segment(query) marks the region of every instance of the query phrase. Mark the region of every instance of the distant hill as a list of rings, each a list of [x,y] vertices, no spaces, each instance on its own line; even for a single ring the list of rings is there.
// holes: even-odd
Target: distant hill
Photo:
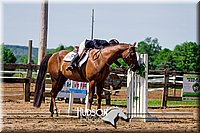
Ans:
[[[11,50],[17,59],[18,62],[18,59],[22,56],[27,56],[28,54],[28,47],[27,46],[23,46],[15,45],[4,44],[5,48],[7,48]],[[37,61],[38,57],[38,48],[36,48],[32,47],[32,60]],[[52,49],[47,49],[47,51],[54,50]],[[16,63],[18,63],[17,61]]]
[[[18,61],[19,58],[23,56],[27,56],[28,54],[28,47],[26,46],[12,45],[8,44],[4,44],[5,48],[10,49],[13,53],[17,59],[16,63],[20,63]],[[32,60],[35,62],[37,62],[38,56],[38,48],[36,48],[32,47]],[[53,53],[57,51],[60,51],[60,47],[62,46],[57,47],[59,48],[53,49],[47,49],[47,53]],[[64,47],[63,45],[63,48],[70,51],[73,50],[73,46]]]
[[[22,46],[14,45],[4,44],[5,48],[7,48],[11,50],[17,59],[18,59],[22,56],[27,56],[28,54],[28,47],[26,46]],[[38,56],[38,48],[32,48],[32,58],[33,60],[37,60]]]

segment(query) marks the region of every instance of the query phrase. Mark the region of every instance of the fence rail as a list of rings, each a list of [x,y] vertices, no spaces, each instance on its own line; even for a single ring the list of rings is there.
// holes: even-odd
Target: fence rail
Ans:
[[[200,74],[200,73],[190,72],[191,73],[185,72],[179,72],[164,70],[149,70],[148,81],[148,87],[151,88],[163,88],[162,101],[162,107],[165,108],[167,107],[167,101],[172,100],[178,101],[182,99],[181,97],[173,96],[168,96],[168,92],[169,88],[180,89],[182,89],[182,78],[183,74],[187,73],[188,74]],[[30,64],[0,64],[2,65],[4,70],[14,69],[13,70],[15,71],[0,71],[0,74],[3,75],[7,73],[8,73],[24,75],[26,76],[12,77],[6,77],[4,76],[0,77],[2,81],[2,82],[9,83],[25,83],[25,87],[24,98],[26,102],[29,101],[30,101],[30,96],[34,96],[34,92],[30,92],[30,84],[36,82],[36,79],[32,77],[32,74],[38,75],[36,71],[39,69],[39,65],[37,65],[29,63]],[[111,73],[115,73],[121,77],[126,76],[126,69],[122,69],[116,68],[118,69],[111,69]],[[121,82],[120,87],[126,87],[127,83],[126,82],[126,78],[122,78],[123,81]],[[50,78],[46,78],[45,83],[47,84],[51,84],[51,82]],[[24,71],[16,71],[16,69],[24,69]],[[46,92],[45,91],[44,96],[48,96],[50,95]],[[111,81],[107,81],[107,83],[111,84]],[[111,97],[107,96],[109,100],[109,98]]]

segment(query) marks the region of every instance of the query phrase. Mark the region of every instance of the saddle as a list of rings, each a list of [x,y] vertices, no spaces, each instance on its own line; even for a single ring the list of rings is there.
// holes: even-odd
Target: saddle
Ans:
[[[88,59],[90,50],[84,50],[84,51],[80,58],[76,63],[76,65],[75,63],[76,67],[81,67],[87,60]],[[73,51],[70,52],[65,56],[63,60],[66,62],[71,62],[71,61],[77,53]]]
[[[92,48],[97,49],[101,49],[109,45],[111,45],[105,40],[101,40],[96,39],[92,40],[86,40],[85,43],[85,48],[88,49]]]

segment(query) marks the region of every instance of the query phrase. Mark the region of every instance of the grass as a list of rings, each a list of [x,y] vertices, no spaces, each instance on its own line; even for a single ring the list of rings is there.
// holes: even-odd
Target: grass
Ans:
[[[167,106],[170,107],[170,106],[173,107],[178,106],[176,107],[185,106],[199,106],[198,102],[192,101],[167,101]],[[161,100],[159,99],[149,99],[148,102],[148,107],[161,107]],[[127,101],[111,101],[111,105],[125,106],[127,105]],[[102,100],[102,103],[105,104],[105,102],[106,101]]]
[[[173,106],[173,107],[176,106],[198,106],[198,102],[196,101],[167,101],[167,105],[168,107]],[[159,99],[150,99],[148,102],[148,106],[151,107],[157,107],[161,106],[161,100]]]

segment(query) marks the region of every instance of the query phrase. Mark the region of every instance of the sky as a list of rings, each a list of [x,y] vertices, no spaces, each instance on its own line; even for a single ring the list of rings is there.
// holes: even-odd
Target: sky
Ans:
[[[47,48],[55,48],[62,44],[67,46],[72,45],[78,45],[85,39],[91,39],[91,19],[92,9],[96,10],[95,11],[94,34],[94,38],[109,40],[114,38],[121,42],[130,43],[143,41],[147,37],[158,38],[160,46],[173,50],[176,45],[188,41],[197,42],[196,36],[197,28],[196,20],[197,21],[196,2],[156,2],[147,2],[149,3],[141,2],[112,2],[114,1],[106,2],[58,2],[49,0],[49,18]],[[5,44],[28,46],[28,40],[33,39],[33,47],[38,47],[40,34],[40,16],[41,6],[39,2],[30,3],[24,2],[4,2],[2,5],[2,14],[3,22],[2,39]]]

